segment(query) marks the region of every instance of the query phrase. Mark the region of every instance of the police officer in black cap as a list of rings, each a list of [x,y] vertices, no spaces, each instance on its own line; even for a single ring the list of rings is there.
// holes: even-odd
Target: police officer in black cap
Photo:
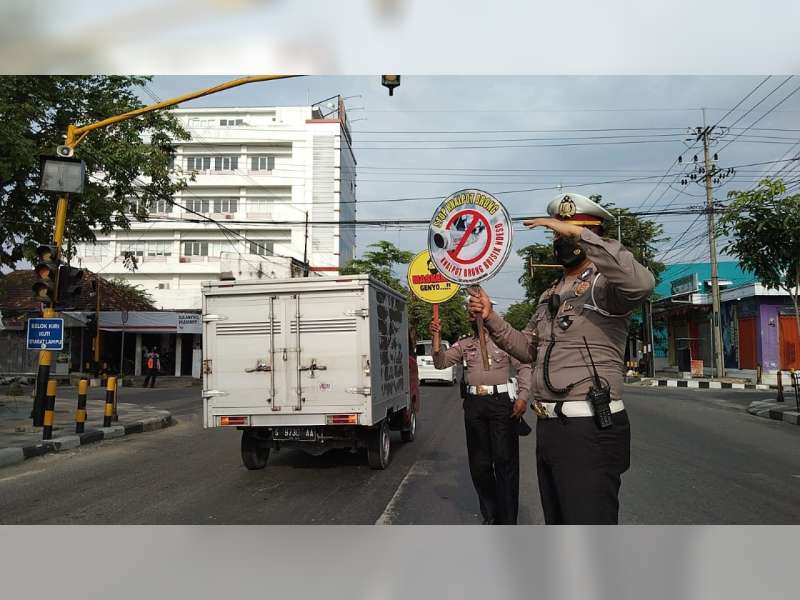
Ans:
[[[519,436],[531,431],[522,418],[527,406],[531,368],[530,364],[524,364],[509,355],[487,338],[488,370],[483,367],[477,328],[473,319],[473,333],[457,341],[446,351],[441,350],[440,342],[441,326],[438,320],[433,321],[430,328],[433,344],[432,359],[437,370],[463,362],[466,391],[463,403],[467,448],[470,472],[478,498],[484,524],[517,524],[519,492]],[[517,371],[516,399],[511,398],[512,386],[510,379],[512,365]]]

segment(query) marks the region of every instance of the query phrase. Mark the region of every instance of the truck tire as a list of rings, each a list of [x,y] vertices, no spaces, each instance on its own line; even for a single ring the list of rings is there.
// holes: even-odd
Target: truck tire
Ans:
[[[410,442],[414,441],[416,432],[416,416],[415,412],[411,412],[411,419],[410,423],[407,428],[401,429],[401,439],[405,442]]]
[[[241,447],[241,455],[244,466],[249,470],[257,470],[265,468],[268,460],[270,449],[264,440],[260,439],[253,433],[246,430],[242,432]]]
[[[368,463],[371,468],[377,470],[383,470],[388,466],[390,459],[390,433],[388,419],[386,417],[370,434],[367,447],[367,453]]]

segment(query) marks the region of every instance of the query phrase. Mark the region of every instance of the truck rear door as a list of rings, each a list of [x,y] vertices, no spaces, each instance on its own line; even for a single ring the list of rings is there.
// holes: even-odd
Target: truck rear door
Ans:
[[[276,390],[273,408],[284,412],[327,413],[351,413],[364,411],[364,396],[356,391],[368,385],[368,323],[363,310],[367,304],[362,290],[337,291],[321,291],[280,295],[276,300],[276,314],[280,314],[281,345],[278,349],[275,372]]]
[[[264,409],[270,405],[272,394],[272,367],[276,348],[283,346],[282,337],[282,320],[277,317],[275,301],[264,294],[207,295],[204,326],[205,357],[211,361],[207,370],[205,388],[223,393],[209,399],[210,406],[221,407]]]

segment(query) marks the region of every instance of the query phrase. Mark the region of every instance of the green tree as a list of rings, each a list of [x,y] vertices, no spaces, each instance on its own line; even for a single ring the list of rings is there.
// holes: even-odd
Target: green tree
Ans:
[[[466,293],[462,291],[451,299],[439,305],[439,316],[442,327],[442,339],[452,342],[471,331],[468,313],[466,309]],[[433,314],[433,309],[431,304],[421,301],[410,293],[409,311],[410,319],[419,340],[431,338],[429,329]]]
[[[619,219],[621,237],[620,241],[627,249],[631,251],[637,260],[646,266],[653,274],[658,285],[661,273],[666,269],[664,264],[655,260],[656,245],[669,241],[669,238],[664,236],[663,226],[655,221],[632,214],[628,208],[616,208],[613,202],[604,202],[601,195],[591,195],[591,199],[597,202]],[[605,237],[617,239],[617,230],[616,223],[608,224],[608,228],[605,232]]]
[[[523,258],[524,264],[523,275],[518,279],[525,291],[525,296],[529,302],[536,303],[541,294],[552,285],[553,281],[561,277],[562,271],[561,267],[543,266],[537,265],[557,265],[553,252],[552,245],[539,243],[526,246],[517,251],[518,255]]]
[[[519,330],[524,330],[531,318],[536,307],[535,303],[530,301],[525,301],[510,305],[504,315],[504,319],[516,329]]]
[[[390,242],[382,240],[368,246],[368,250],[359,258],[353,259],[341,269],[341,274],[369,274],[396,290],[406,294],[408,291],[402,280],[395,276],[394,271],[395,266],[407,265],[414,258],[414,253],[400,249]]]
[[[722,250],[738,259],[743,268],[753,272],[767,288],[785,290],[790,296],[794,306],[797,328],[800,335],[800,312],[798,308],[798,295],[800,291],[800,194],[787,195],[785,185],[781,179],[762,179],[756,188],[746,191],[732,191],[727,194],[731,201],[718,221],[718,231],[729,239]]]
[[[408,303],[409,325],[417,333],[417,339],[427,339],[429,335],[429,328],[432,317],[432,306],[416,298],[404,284],[405,279],[398,278],[395,274],[396,267],[407,269],[408,263],[413,259],[414,253],[401,250],[390,242],[382,240],[368,246],[368,250],[359,258],[351,260],[341,271],[342,274],[369,274],[406,296]],[[443,329],[442,334],[443,338],[452,341],[470,330],[469,320],[465,305],[465,297],[461,291],[456,297],[440,305],[440,319]]]
[[[83,125],[144,106],[135,94],[135,89],[149,81],[149,77],[91,75],[87,76],[9,76],[0,78],[0,193],[0,237],[5,241],[0,247],[0,266],[14,267],[19,260],[31,256],[36,244],[52,240],[56,195],[38,191],[40,155],[54,155],[56,145],[62,144],[68,124]],[[189,135],[169,111],[157,111],[90,133],[75,151],[75,156],[85,161],[88,175],[83,195],[71,197],[66,231],[71,243],[95,239],[92,229],[129,228],[129,213],[135,212],[135,219],[144,220],[148,217],[147,206],[158,199],[171,199],[175,191],[186,188],[185,178],[176,175],[171,166],[175,141],[188,139]],[[131,202],[138,197],[139,201],[135,210]]]

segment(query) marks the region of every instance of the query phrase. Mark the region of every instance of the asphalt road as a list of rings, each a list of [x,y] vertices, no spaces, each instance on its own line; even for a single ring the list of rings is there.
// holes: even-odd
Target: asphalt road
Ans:
[[[393,433],[392,462],[387,471],[371,471],[363,454],[336,450],[315,458],[295,449],[273,452],[265,471],[248,471],[240,464],[238,431],[201,429],[199,388],[142,390],[125,389],[120,401],[145,403],[172,411],[179,423],[168,429],[107,441],[59,454],[50,454],[0,471],[0,523],[101,524],[375,524],[472,524],[480,522],[466,462],[461,404],[456,387],[424,386],[416,441],[406,445]],[[666,524],[800,523],[800,427],[758,418],[743,412],[751,400],[774,396],[773,392],[627,387],[625,400],[632,420],[632,469],[623,477],[621,521],[625,523]],[[521,438],[520,524],[542,524],[534,466],[535,436]]]

